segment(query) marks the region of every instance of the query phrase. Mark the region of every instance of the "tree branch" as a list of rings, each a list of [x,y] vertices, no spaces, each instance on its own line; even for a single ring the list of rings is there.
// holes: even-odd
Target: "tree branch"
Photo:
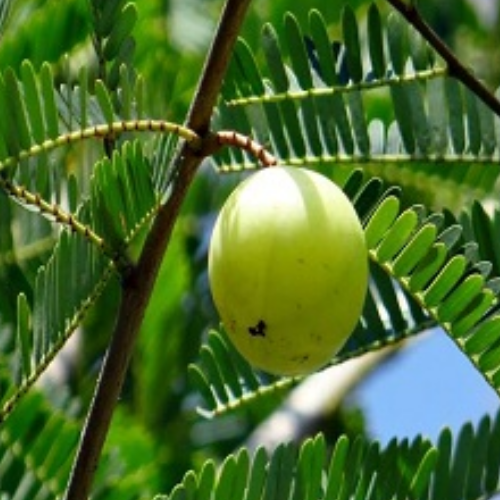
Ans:
[[[491,91],[476,78],[470,70],[466,68],[429,25],[425,21],[422,17],[412,1],[396,0],[387,0],[428,42],[445,61],[447,63],[450,76],[454,77],[462,83],[482,100],[496,115],[500,117],[500,102]]]
[[[86,500],[90,492],[93,478],[109,427],[115,405],[120,393],[132,353],[163,257],[182,203],[197,169],[202,160],[202,155],[184,142],[175,158],[176,172],[172,184],[172,194],[159,212],[148,236],[137,264],[123,281],[122,298],[115,327],[102,367],[66,491],[66,500]],[[210,141],[210,120],[230,57],[247,9],[251,0],[227,0],[194,97],[187,119],[187,126]]]

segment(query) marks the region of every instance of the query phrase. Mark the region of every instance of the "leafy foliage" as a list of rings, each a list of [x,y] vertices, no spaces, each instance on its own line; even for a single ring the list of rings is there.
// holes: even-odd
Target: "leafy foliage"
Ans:
[[[49,405],[43,394],[30,392],[16,408],[12,417],[2,424],[0,432],[0,469],[2,473],[0,492],[3,498],[28,498],[51,499],[62,496],[70,469],[80,432],[80,424],[75,417],[77,404],[65,395],[59,395],[55,404]],[[117,471],[131,457],[124,453],[119,460],[110,453],[100,465],[100,475],[96,480],[95,498],[103,500],[118,498],[127,499],[150,498],[155,476],[143,466],[142,473],[125,478],[116,477]],[[129,425],[128,430],[134,439],[135,452],[140,442],[143,459],[151,444]],[[151,482],[151,487],[145,486],[143,480]],[[134,466],[127,464],[130,470]]]
[[[23,81],[17,81],[13,71],[7,71],[3,109],[19,128],[6,127],[3,146],[5,157],[0,164],[0,172],[4,175],[0,182],[6,193],[16,201],[67,227],[70,232],[62,231],[47,266],[39,269],[32,288],[22,291],[33,296],[31,306],[26,299],[26,295],[20,295],[17,317],[20,327],[12,346],[14,351],[18,351],[21,362],[13,364],[11,387],[2,394],[3,407],[0,412],[1,420],[13,409],[18,400],[32,385],[60,350],[104,289],[115,266],[120,271],[129,264],[126,251],[132,240],[148,225],[160,204],[161,192],[154,189],[154,178],[164,178],[166,163],[157,163],[155,169],[150,169],[138,143],[124,142],[123,152],[114,154],[112,160],[105,159],[95,166],[90,187],[90,199],[80,204],[78,200],[78,183],[74,176],[65,177],[60,170],[52,173],[48,153],[63,146],[93,138],[108,137],[129,131],[178,131],[180,127],[164,122],[130,120],[116,122],[111,95],[98,80],[95,95],[86,88],[85,72],[81,77],[81,85],[73,89],[63,88],[60,94],[56,92],[49,66],[44,66],[40,75],[36,75],[30,63],[23,63]],[[137,101],[129,88],[121,104],[128,118]],[[60,207],[61,193],[65,188],[70,190],[69,204],[73,214]],[[6,251],[13,251],[13,238]],[[29,96],[27,100],[21,100],[21,94]],[[48,200],[55,196],[55,204]],[[67,129],[61,134],[61,125]],[[18,138],[18,129],[24,133]],[[43,105],[39,95],[43,93]],[[41,162],[31,161],[39,157]],[[9,99],[12,94],[18,98]]]
[[[16,418],[4,423],[0,435],[2,481],[0,485],[0,491],[9,498],[54,498],[63,491],[65,480],[70,468],[73,451],[77,441],[79,430],[76,422],[66,418],[63,413],[57,412],[48,406],[40,394],[36,395],[30,394],[16,410]]]
[[[11,366],[9,382],[5,381],[2,396],[2,410],[0,414],[3,420],[13,409],[20,399],[30,388],[56,355],[81,321],[88,308],[92,305],[103,290],[110,278],[110,269],[106,269],[106,262],[87,242],[67,233],[63,233],[47,265],[39,270],[35,281],[32,314],[25,295],[18,295],[18,328],[13,343],[13,349],[17,356]],[[74,286],[78,286],[78,293],[67,291]],[[62,301],[62,296],[71,299]]]
[[[170,2],[171,19],[150,2],[25,0],[0,3],[0,220],[0,493],[7,498],[52,498],[64,492],[95,370],[105,348],[119,290],[156,215],[175,189],[175,156],[179,138],[197,145],[197,134],[164,118],[180,116],[188,106],[199,58],[186,49],[201,46],[198,36],[163,28],[194,11],[208,34],[215,21],[202,10],[212,3]],[[303,2],[283,17],[283,1],[264,2],[249,15],[247,36],[236,48],[213,121],[215,129],[227,129],[226,137],[253,136],[283,163],[316,168],[340,184],[353,203],[364,225],[371,261],[371,281],[363,314],[352,336],[332,365],[403,340],[436,325],[443,328],[496,392],[500,390],[498,295],[500,291],[500,213],[484,196],[495,192],[498,175],[499,120],[476,96],[459,84],[422,38],[397,15],[359,0],[340,10],[338,1],[319,7],[312,1]],[[215,157],[216,176],[205,165],[193,185],[161,272],[95,484],[94,498],[150,498],[158,491],[173,491],[163,498],[411,498],[420,499],[489,497],[498,491],[499,419],[484,418],[476,428],[467,423],[457,435],[445,429],[437,442],[395,440],[384,448],[364,437],[329,440],[323,433],[305,442],[252,452],[246,447],[231,453],[300,380],[275,378],[253,370],[218,331],[206,327],[217,320],[207,294],[205,259],[213,212],[245,171],[256,167],[252,152],[262,159],[263,151],[238,138],[238,147],[221,150]],[[38,381],[77,330],[82,345],[64,377],[68,398],[56,398],[59,388]],[[201,397],[212,435],[207,439],[192,412]],[[266,21],[257,51],[252,48],[261,14]],[[200,331],[210,329],[196,361]]]
[[[369,443],[361,438],[353,440],[343,437],[337,441],[331,451],[327,450],[326,443],[322,434],[307,440],[299,447],[292,444],[283,444],[270,454],[261,447],[251,456],[245,448],[230,456],[218,467],[212,462],[207,462],[198,475],[188,471],[182,483],[167,496],[157,496],[156,500],[171,500],[193,496],[198,498],[224,500],[236,496],[248,500],[260,498],[294,498],[340,499],[351,498],[378,499],[385,498],[404,499],[408,498],[421,499],[456,498],[472,499],[490,496],[498,491],[499,480],[497,431],[499,423],[498,416],[493,423],[487,416],[481,421],[475,430],[470,424],[465,426],[455,441],[449,430],[444,430],[435,446],[420,437],[412,442],[393,440],[384,449],[376,442]]]
[[[290,14],[285,17],[282,37],[273,25],[266,25],[262,33],[262,47],[267,64],[267,74],[261,71],[251,50],[244,41],[239,44],[224,88],[220,122],[227,128],[236,128],[256,137],[262,143],[270,145],[284,164],[345,165],[362,163],[364,170],[413,189],[417,187],[420,195],[432,193],[436,179],[464,188],[486,191],[491,188],[498,174],[496,156],[498,119],[469,91],[447,76],[447,68],[438,61],[425,42],[396,15],[390,15],[385,26],[376,5],[371,5],[365,29],[359,26],[352,9],[345,7],[342,18],[343,40],[331,43],[325,21],[319,11],[311,11],[309,18],[309,34],[303,33],[296,18]],[[218,163],[223,171],[252,167],[252,163],[237,150],[220,157]],[[440,182],[439,200],[435,192],[430,202],[441,205],[444,192]],[[387,117],[387,109],[394,109],[394,114]],[[365,48],[370,60],[363,56]]]

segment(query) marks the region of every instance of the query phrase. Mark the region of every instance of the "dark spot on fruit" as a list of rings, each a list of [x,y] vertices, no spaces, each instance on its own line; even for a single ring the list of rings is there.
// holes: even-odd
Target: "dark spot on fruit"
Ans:
[[[300,354],[290,358],[290,360],[294,363],[298,364],[302,364],[307,363],[310,357],[308,354]]]
[[[248,328],[248,332],[253,336],[260,336],[265,337],[266,331],[266,324],[263,320],[259,320],[259,321],[255,326],[251,327]]]

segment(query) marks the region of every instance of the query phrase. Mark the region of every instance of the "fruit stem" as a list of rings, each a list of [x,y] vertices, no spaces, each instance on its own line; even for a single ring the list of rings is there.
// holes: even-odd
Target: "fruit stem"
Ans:
[[[266,148],[250,137],[234,131],[219,131],[216,135],[217,141],[219,145],[234,146],[246,151],[256,158],[265,167],[273,166],[277,165],[278,161],[276,157],[266,150]]]

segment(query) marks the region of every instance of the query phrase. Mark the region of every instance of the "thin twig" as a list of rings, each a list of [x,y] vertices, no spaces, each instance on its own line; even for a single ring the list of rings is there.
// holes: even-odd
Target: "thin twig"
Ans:
[[[82,129],[66,133],[52,139],[48,139],[41,143],[35,144],[28,148],[18,151],[14,156],[10,156],[0,161],[0,172],[20,163],[22,161],[50,151],[62,146],[64,146],[90,139],[112,137],[121,132],[146,132],[169,133],[176,135],[183,139],[191,145],[193,149],[201,148],[201,140],[199,136],[190,129],[169,121],[146,119],[148,120],[136,120],[120,121],[104,124],[98,124]]]
[[[449,75],[455,78],[461,82],[484,102],[496,115],[500,117],[500,102],[495,96],[481,81],[477,79],[469,69],[465,67],[450,49],[427,23],[422,17],[412,1],[396,0],[387,0],[427,41],[447,63]]]
[[[179,151],[175,160],[177,175],[174,177],[171,196],[159,211],[136,266],[123,282],[122,298],[117,320],[109,347],[103,364],[70,477],[66,494],[66,500],[86,500],[89,495],[93,478],[109,427],[115,405],[120,393],[132,353],[150,296],[182,202],[197,169],[203,157],[186,142]],[[209,131],[210,119],[216,102],[231,53],[246,12],[251,0],[227,0],[199,82],[197,91],[187,118],[187,126],[201,136],[211,138]]]
[[[0,187],[9,196],[24,206],[34,208],[49,219],[67,228],[72,232],[78,234],[101,250],[112,262],[118,272],[126,272],[131,265],[128,257],[117,249],[108,244],[106,240],[98,234],[89,226],[83,223],[74,215],[66,211],[56,203],[50,203],[44,199],[37,193],[33,193],[23,186],[16,185],[13,181],[4,178],[0,172]]]

